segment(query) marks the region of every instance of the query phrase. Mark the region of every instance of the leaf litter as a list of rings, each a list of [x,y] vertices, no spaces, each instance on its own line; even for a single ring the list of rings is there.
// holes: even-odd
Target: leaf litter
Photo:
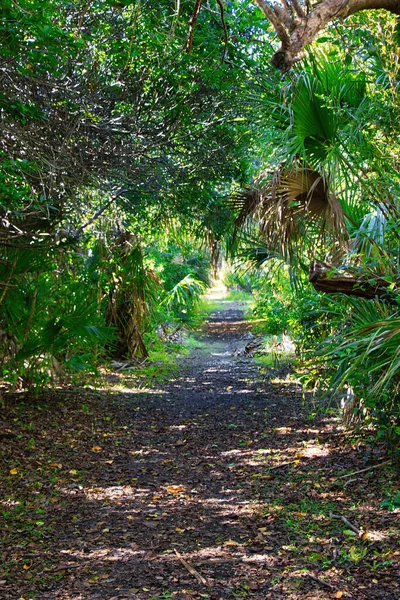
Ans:
[[[132,375],[126,377],[124,388],[103,390],[63,389],[36,397],[9,396],[1,415],[1,429],[9,433],[1,448],[1,547],[0,595],[1,599],[122,600],[263,598],[296,600],[305,599],[399,600],[400,592],[399,508],[389,511],[382,507],[382,499],[399,492],[391,465],[374,470],[364,464],[364,449],[352,447],[333,416],[310,417],[309,397],[304,398],[286,367],[262,371],[251,358],[236,352],[250,328],[239,305],[233,305],[215,313],[202,333],[202,345],[180,361],[178,376],[155,389],[138,387]],[[360,473],[351,483],[344,475]]]

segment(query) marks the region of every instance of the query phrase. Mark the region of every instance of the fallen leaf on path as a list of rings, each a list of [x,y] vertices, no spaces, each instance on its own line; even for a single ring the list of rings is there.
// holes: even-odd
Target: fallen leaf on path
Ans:
[[[230,547],[236,546],[240,546],[241,545],[240,543],[235,541],[231,539],[229,539],[223,543],[223,546]]]
[[[182,485],[170,485],[165,488],[168,492],[175,494],[177,494],[183,491],[184,490],[184,486]]]

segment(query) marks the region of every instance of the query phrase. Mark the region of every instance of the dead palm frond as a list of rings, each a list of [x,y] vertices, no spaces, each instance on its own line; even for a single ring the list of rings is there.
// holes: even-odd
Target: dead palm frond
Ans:
[[[308,167],[300,167],[296,165],[293,169],[280,168],[273,173],[268,182],[259,187],[249,188],[235,195],[231,200],[231,205],[238,213],[235,223],[235,236],[239,230],[243,230],[250,217],[258,221],[261,233],[270,248],[289,259],[293,257],[294,246],[303,247],[306,241],[313,252],[316,243],[321,243],[329,233],[334,235],[336,241],[343,241],[345,234],[345,215],[340,204],[324,176]]]
[[[145,266],[143,252],[136,239],[128,232],[123,232],[115,244],[114,250],[116,261],[113,277],[113,288],[110,293],[106,316],[107,322],[115,328],[117,340],[114,356],[128,358],[147,358],[148,353],[143,340],[143,334],[150,309],[148,300],[154,286],[160,283],[155,272]]]
[[[231,209],[238,213],[234,223],[235,227],[235,233],[242,229],[250,216],[255,216],[262,202],[263,196],[263,188],[259,187],[249,187],[236,192],[229,200],[229,205]]]

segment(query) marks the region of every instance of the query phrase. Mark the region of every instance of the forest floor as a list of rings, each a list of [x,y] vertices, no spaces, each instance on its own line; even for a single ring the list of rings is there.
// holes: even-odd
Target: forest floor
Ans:
[[[243,320],[243,306],[229,302],[213,313],[199,337],[199,345],[179,361],[179,370],[172,379],[143,387],[134,376],[122,372],[109,376],[106,389],[62,389],[34,398],[20,394],[7,398],[0,414],[1,461],[0,594],[1,599],[75,600],[238,599],[309,599],[398,600],[400,596],[399,511],[381,507],[382,500],[389,501],[397,488],[392,466],[375,467],[386,460],[377,450],[369,463],[364,445],[351,444],[333,416],[312,415],[311,399],[304,396],[287,368],[266,369],[239,352],[248,342],[250,323]]]

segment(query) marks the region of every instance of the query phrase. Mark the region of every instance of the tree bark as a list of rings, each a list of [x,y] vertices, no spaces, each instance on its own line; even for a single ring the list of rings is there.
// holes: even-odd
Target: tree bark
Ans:
[[[339,269],[321,261],[315,260],[310,264],[309,276],[309,280],[317,291],[328,293],[342,293],[346,295],[360,297],[368,299],[379,298],[397,305],[397,293],[392,293],[389,288],[390,283],[381,278],[377,277],[376,281],[372,283],[364,278],[359,276],[358,277],[343,269]]]
[[[383,9],[400,16],[400,0],[323,0],[311,7],[309,0],[305,0],[305,5],[300,5],[298,0],[281,0],[281,5],[271,0],[254,0],[266,17],[272,24],[281,42],[281,47],[273,56],[271,61],[274,66],[283,72],[289,70],[291,66],[302,58],[304,49],[309,44],[317,37],[318,33],[324,29],[333,19],[338,18],[344,19],[353,14],[364,10]]]

